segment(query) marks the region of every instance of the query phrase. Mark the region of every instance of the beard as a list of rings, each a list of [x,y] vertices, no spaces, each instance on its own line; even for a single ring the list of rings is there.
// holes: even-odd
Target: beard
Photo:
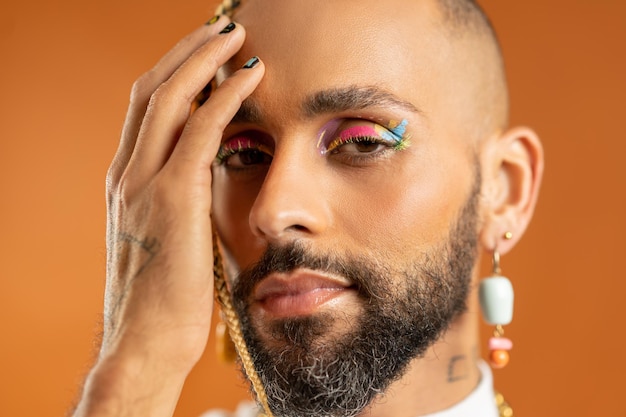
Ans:
[[[421,356],[448,328],[455,318],[466,310],[466,302],[477,253],[477,208],[479,179],[477,178],[470,196],[453,225],[446,240],[429,251],[418,255],[402,266],[387,264],[382,253],[378,257],[328,254],[314,254],[304,245],[296,242],[283,246],[269,246],[258,263],[240,273],[232,288],[234,306],[240,319],[243,334],[256,370],[264,386],[272,412],[279,417],[345,417],[358,415],[393,382],[401,378],[412,360]],[[270,273],[290,272],[298,268],[304,268],[347,277],[355,286],[361,310],[356,317],[322,312],[311,316],[275,320],[270,323],[256,324],[247,309],[255,286]],[[342,319],[350,330],[337,333],[334,329]]]

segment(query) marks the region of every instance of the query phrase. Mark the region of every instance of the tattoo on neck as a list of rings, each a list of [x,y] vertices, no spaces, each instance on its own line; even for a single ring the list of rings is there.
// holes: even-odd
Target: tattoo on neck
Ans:
[[[447,378],[449,383],[453,383],[462,380],[467,379],[469,376],[470,367],[468,359],[465,355],[456,355],[451,358],[448,365],[448,374]]]

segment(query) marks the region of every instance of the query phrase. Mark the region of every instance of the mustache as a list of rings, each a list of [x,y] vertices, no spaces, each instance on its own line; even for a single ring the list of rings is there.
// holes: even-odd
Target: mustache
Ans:
[[[376,294],[381,291],[378,284],[382,281],[386,281],[390,275],[387,271],[376,270],[368,266],[366,259],[357,259],[349,255],[341,257],[336,254],[315,254],[305,245],[297,241],[281,246],[271,244],[267,247],[259,261],[250,267],[243,270],[238,274],[233,286],[233,297],[236,302],[244,302],[249,299],[256,285],[272,273],[288,273],[298,269],[307,269],[340,276],[347,278],[353,285],[361,296],[379,298],[384,294]]]

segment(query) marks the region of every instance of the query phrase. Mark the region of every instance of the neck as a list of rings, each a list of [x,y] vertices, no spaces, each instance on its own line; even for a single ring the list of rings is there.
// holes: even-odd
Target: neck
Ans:
[[[403,377],[391,385],[380,398],[376,399],[370,407],[364,412],[362,416],[375,417],[391,416],[398,417],[414,417],[429,414],[449,408],[467,397],[478,385],[481,376],[477,363],[479,357],[478,338],[478,323],[477,314],[478,308],[475,297],[469,297],[468,311],[457,318],[449,329],[427,352],[424,356],[413,360]]]

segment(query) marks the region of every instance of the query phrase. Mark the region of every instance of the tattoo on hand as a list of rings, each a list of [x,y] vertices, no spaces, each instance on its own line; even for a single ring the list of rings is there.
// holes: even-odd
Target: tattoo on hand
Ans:
[[[157,238],[146,238],[142,240],[130,234],[121,232],[119,236],[119,240],[125,242],[137,245],[146,252],[149,254],[148,258],[140,265],[139,269],[135,272],[134,277],[136,277],[142,273],[145,268],[149,265],[159,251],[161,246]]]
[[[109,265],[109,274],[113,274],[112,270],[120,268],[128,267],[129,252],[137,248],[144,253],[143,260],[139,265],[136,271],[130,273],[128,279],[110,287],[110,292],[108,296],[110,308],[105,308],[105,329],[103,343],[110,335],[110,333],[114,331],[116,318],[125,299],[133,283],[141,274],[153,261],[161,248],[161,244],[157,238],[147,238],[141,239],[128,233],[120,232],[117,239],[118,245],[116,252],[118,257],[115,261],[116,267]],[[112,279],[114,275],[109,275],[108,279]]]

